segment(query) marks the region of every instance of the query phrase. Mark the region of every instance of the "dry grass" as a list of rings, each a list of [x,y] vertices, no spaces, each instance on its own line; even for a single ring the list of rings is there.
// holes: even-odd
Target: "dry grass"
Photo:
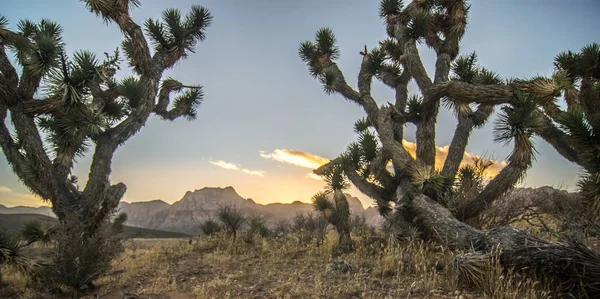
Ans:
[[[254,238],[251,242],[239,238],[234,244],[223,235],[194,239],[191,245],[188,239],[171,240],[135,240],[127,243],[125,252],[113,262],[112,271],[97,281],[100,290],[89,298],[121,298],[125,292],[135,293],[143,298],[375,298],[549,298],[548,294],[538,291],[533,287],[535,282],[524,280],[501,271],[499,266],[487,260],[482,264],[485,274],[484,283],[468,284],[458,282],[459,275],[453,262],[456,254],[443,248],[419,241],[409,241],[389,247],[386,242],[369,241],[363,238],[357,238],[357,251],[332,259],[337,236],[329,233],[322,246],[301,245],[290,235],[275,239]],[[31,290],[27,288],[27,277],[6,273],[5,281],[17,296],[13,298],[31,298]],[[343,261],[352,266],[349,271],[334,271],[331,266],[333,261]]]

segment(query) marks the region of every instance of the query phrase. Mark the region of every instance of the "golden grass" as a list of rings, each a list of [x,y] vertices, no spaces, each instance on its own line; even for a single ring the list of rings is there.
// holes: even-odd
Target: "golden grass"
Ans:
[[[292,235],[277,239],[265,239],[258,237],[246,241],[239,239],[234,243],[222,235],[194,239],[191,245],[188,239],[170,240],[135,240],[126,244],[126,250],[112,263],[112,271],[97,281],[99,298],[117,298],[126,292],[136,293],[144,298],[196,298],[464,298],[550,298],[549,294],[536,290],[535,282],[502,272],[500,266],[491,261],[483,267],[483,283],[466,285],[457,280],[459,276],[452,262],[457,254],[440,247],[416,240],[391,246],[384,242],[368,242],[363,238],[356,238],[356,252],[335,258],[331,256],[336,243],[337,235],[330,233],[320,248],[313,245],[300,246]],[[31,298],[26,277],[15,276],[6,272],[4,280],[22,298]],[[344,261],[352,266],[352,270],[346,273],[327,270],[333,261]]]

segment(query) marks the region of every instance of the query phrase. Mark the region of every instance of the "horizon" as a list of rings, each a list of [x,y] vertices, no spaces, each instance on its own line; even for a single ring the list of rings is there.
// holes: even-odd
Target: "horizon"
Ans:
[[[164,8],[176,6],[185,14],[192,4],[200,4],[211,11],[215,19],[207,31],[207,39],[196,46],[196,51],[165,74],[178,79],[185,84],[201,84],[204,88],[205,98],[198,110],[198,118],[191,122],[180,120],[168,123],[152,116],[145,128],[117,150],[112,168],[111,183],[122,182],[129,187],[122,202],[145,202],[159,199],[170,204],[181,199],[187,191],[213,186],[232,186],[241,197],[263,204],[275,203],[310,202],[310,196],[324,188],[324,183],[311,174],[311,170],[340,154],[357,137],[352,129],[355,121],[364,115],[363,111],[338,95],[327,96],[317,81],[311,78],[297,53],[300,42],[312,39],[317,29],[328,26],[332,28],[338,40],[341,53],[339,63],[351,86],[355,86],[361,57],[358,52],[366,45],[373,48],[385,35],[385,29],[378,15],[376,3],[354,0],[348,1],[258,2],[209,0],[198,2],[186,0],[175,3],[144,3],[131,14],[139,25],[148,17],[158,18]],[[464,38],[461,44],[461,54],[477,51],[479,64],[506,78],[520,78],[552,74],[554,56],[564,51],[576,51],[599,38],[593,28],[600,28],[600,21],[593,13],[600,3],[592,0],[573,2],[545,1],[543,5],[517,1],[473,1]],[[9,28],[15,28],[18,20],[49,18],[62,25],[68,53],[85,48],[97,54],[114,51],[123,39],[117,25],[107,24],[86,10],[83,3],[52,3],[40,0],[24,1],[4,0],[0,8],[9,20]],[[539,138],[535,138],[536,160],[521,187],[552,186],[573,191],[580,168],[562,158],[552,147]],[[0,204],[7,206],[44,206],[43,202],[31,194],[19,181],[2,155],[0,162]],[[500,170],[512,147],[492,142],[493,117],[483,128],[474,131],[467,147],[467,153],[491,158],[496,161],[495,172]],[[451,112],[442,108],[437,127],[437,159],[442,159],[457,122]],[[87,180],[91,154],[87,153],[72,170],[83,182]],[[373,95],[379,103],[384,103],[394,94],[380,83],[373,85]],[[434,64],[432,51],[419,46],[425,65],[430,74]],[[347,192],[360,199],[364,207],[373,206],[373,201],[353,188]],[[414,142],[414,126],[406,129],[407,148]],[[125,62],[117,77],[129,75]],[[418,90],[412,81],[411,93]]]

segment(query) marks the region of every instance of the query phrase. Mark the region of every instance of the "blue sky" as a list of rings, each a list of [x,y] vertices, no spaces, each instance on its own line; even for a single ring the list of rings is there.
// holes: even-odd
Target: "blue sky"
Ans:
[[[185,13],[192,4],[204,5],[214,16],[213,24],[208,29],[206,41],[198,44],[196,51],[167,74],[186,84],[203,84],[206,97],[194,122],[179,120],[169,123],[152,117],[144,129],[122,147],[114,158],[112,182],[122,181],[129,186],[125,201],[161,199],[170,202],[180,199],[186,191],[209,186],[234,186],[240,195],[265,203],[276,202],[308,201],[311,195],[323,188],[323,183],[307,177],[311,169],[264,158],[278,149],[296,150],[327,158],[336,157],[355,137],[352,124],[363,115],[361,109],[337,96],[326,95],[317,81],[310,77],[297,52],[300,42],[312,38],[317,29],[328,25],[335,32],[341,52],[339,63],[350,84],[355,86],[361,51],[365,44],[371,48],[386,36],[383,22],[378,16],[378,1],[351,0],[291,1],[259,0],[217,0],[187,1],[142,1],[142,6],[133,11],[133,19],[142,24],[148,17],[159,18],[163,8],[178,7]],[[461,53],[477,52],[480,64],[506,77],[526,77],[551,74],[553,59],[559,52],[578,49],[598,39],[600,2],[593,0],[558,1],[472,0],[467,31],[461,45]],[[3,0],[0,4],[0,12],[9,18],[13,27],[19,19],[50,18],[63,25],[68,51],[87,49],[100,54],[113,51],[123,38],[114,24],[107,25],[86,10],[81,1]],[[560,186],[573,188],[578,168],[562,158],[542,140],[536,140],[537,162],[527,175],[525,186]],[[10,170],[4,158],[0,158],[0,203],[38,205]],[[504,160],[512,148],[493,143],[491,136],[493,121],[472,135],[467,151],[473,154],[485,154],[499,160]],[[449,145],[456,121],[450,112],[442,110],[437,127],[437,146]],[[381,84],[375,84],[373,93],[378,102],[385,103],[393,98],[393,93]],[[86,156],[76,165],[75,172],[83,181],[86,176],[90,161]],[[435,56],[426,48],[421,51],[425,65],[431,73]],[[218,161],[236,164],[239,171],[217,167]],[[414,142],[414,129],[409,128],[405,138]],[[359,196],[365,204],[370,204],[369,198]]]

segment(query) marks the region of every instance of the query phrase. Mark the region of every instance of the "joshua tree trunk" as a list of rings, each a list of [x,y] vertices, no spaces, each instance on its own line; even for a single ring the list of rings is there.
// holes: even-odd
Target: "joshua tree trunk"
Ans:
[[[335,215],[336,219],[334,225],[338,234],[338,247],[341,252],[346,252],[350,251],[354,248],[350,233],[350,211],[348,202],[345,196],[341,190],[336,190],[334,193]]]

